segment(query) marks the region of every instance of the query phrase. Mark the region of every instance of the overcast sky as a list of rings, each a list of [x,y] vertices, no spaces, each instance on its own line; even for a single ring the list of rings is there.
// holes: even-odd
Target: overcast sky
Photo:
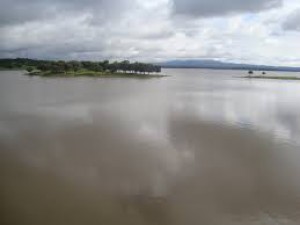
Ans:
[[[153,0],[149,1],[145,0],[0,0],[0,57],[24,57],[50,59],[85,59],[94,60],[109,59],[114,60],[126,59],[153,62],[174,59],[215,59],[232,62],[280,65],[300,65],[300,0]]]

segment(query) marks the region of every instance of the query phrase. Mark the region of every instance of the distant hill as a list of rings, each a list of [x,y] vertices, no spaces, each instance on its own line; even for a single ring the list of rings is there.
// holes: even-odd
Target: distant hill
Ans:
[[[160,63],[160,65],[164,68],[195,68],[216,69],[237,70],[244,70],[263,71],[281,71],[296,72],[300,72],[300,67],[293,67],[277,66],[255,65],[247,64],[227,63],[215,60],[171,60],[173,61],[168,61]]]

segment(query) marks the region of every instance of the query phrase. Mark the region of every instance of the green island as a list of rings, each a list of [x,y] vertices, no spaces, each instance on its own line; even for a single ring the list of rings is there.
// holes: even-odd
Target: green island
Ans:
[[[244,78],[253,79],[269,79],[284,80],[300,80],[300,77],[290,76],[244,76]]]
[[[262,74],[260,75],[254,75],[253,76],[254,72],[250,70],[249,72],[248,70],[248,74],[247,76],[243,76],[242,78],[253,79],[268,79],[285,80],[300,80],[300,77],[294,76],[266,76],[266,72],[262,72]]]
[[[107,60],[95,62],[96,61],[65,61],[61,60],[57,61],[45,60],[39,60],[23,58],[19,58],[15,59],[0,59],[0,69],[26,70],[28,75],[32,76],[51,77],[81,77],[85,76],[90,77],[108,77],[141,78],[157,78],[167,76],[161,74],[161,66],[147,63],[136,62],[132,63],[130,61],[126,60],[119,62],[118,61],[110,62]]]

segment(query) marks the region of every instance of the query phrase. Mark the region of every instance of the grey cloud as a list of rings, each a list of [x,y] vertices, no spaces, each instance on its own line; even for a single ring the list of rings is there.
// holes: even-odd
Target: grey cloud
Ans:
[[[300,8],[296,10],[291,13],[283,23],[282,26],[283,29],[289,31],[300,31]]]
[[[175,14],[190,16],[197,17],[205,17],[220,16],[237,13],[246,12],[257,12],[279,6],[282,4],[282,0],[252,0],[248,1],[242,0],[173,0],[174,4],[173,5],[173,9]]]
[[[146,55],[150,51],[154,42],[172,37],[174,32],[166,21],[162,11],[155,12],[153,9],[136,0],[89,0],[85,1],[73,0],[30,0],[26,1],[14,0],[10,1],[4,0],[5,7],[9,8],[10,14],[1,14],[2,8],[0,10],[0,34],[0,57],[21,57],[62,59],[66,58],[77,59],[125,58],[133,57],[142,52]],[[139,49],[142,44],[149,47],[150,49]],[[150,20],[148,15],[157,15]]]
[[[108,51],[113,51],[118,47],[113,45],[117,41],[113,41],[120,36],[113,33],[120,28],[120,23],[126,16],[129,7],[135,7],[136,0],[35,0],[4,0],[1,2],[0,15],[0,57],[21,57],[65,59],[66,58],[92,58],[105,57],[102,55],[109,55]]]
[[[0,25],[12,25],[27,22],[34,21],[38,21],[46,19],[50,19],[62,15],[62,16],[75,15],[81,15],[84,13],[89,13],[96,20],[111,18],[115,17],[123,12],[126,7],[134,0],[112,0],[108,1],[102,0],[25,0],[4,0],[1,2],[0,15]]]

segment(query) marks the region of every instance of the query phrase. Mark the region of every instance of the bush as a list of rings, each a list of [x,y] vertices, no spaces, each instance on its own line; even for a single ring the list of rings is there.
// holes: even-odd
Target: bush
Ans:
[[[34,68],[30,66],[26,68],[26,71],[30,73],[34,70]]]

